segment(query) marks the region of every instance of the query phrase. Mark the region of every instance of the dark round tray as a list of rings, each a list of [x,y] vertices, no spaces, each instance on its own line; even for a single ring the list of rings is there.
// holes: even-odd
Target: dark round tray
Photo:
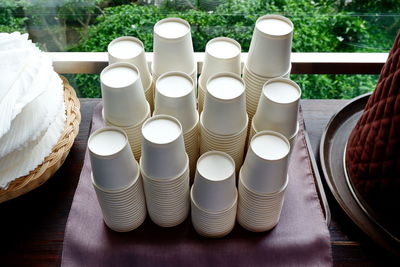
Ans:
[[[340,206],[356,225],[377,243],[394,254],[400,255],[400,243],[396,236],[383,226],[380,220],[375,213],[368,212],[370,209],[366,206],[364,201],[358,198],[351,185],[347,180],[344,162],[344,154],[348,138],[351,132],[362,113],[370,95],[371,94],[365,94],[354,99],[345,106],[331,118],[322,134],[319,151],[320,155],[319,159],[325,180],[331,192]]]

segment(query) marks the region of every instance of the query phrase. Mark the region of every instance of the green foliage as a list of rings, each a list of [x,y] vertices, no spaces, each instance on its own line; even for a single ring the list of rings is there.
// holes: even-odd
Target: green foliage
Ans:
[[[26,18],[22,17],[18,17],[20,16],[18,14],[21,9],[21,7],[19,3],[13,0],[2,0],[0,4],[0,32],[12,32],[17,31],[22,32],[26,32],[25,26],[25,22]]]
[[[240,43],[243,51],[248,51],[255,22],[261,15],[274,13],[285,15],[291,19],[295,26],[292,50],[296,52],[321,52],[388,51],[376,46],[385,38],[382,33],[376,39],[376,32],[370,22],[359,16],[352,16],[333,0],[329,1],[317,0],[313,1],[283,0],[271,1],[261,0],[253,1],[229,0],[220,5],[213,11],[207,12],[195,9],[181,10],[182,6],[175,10],[170,3],[175,1],[167,1],[162,8],[151,6],[142,6],[135,4],[110,7],[103,10],[104,14],[98,17],[95,24],[90,26],[87,38],[79,45],[73,48],[72,51],[106,51],[108,43],[119,36],[128,35],[137,37],[143,41],[146,51],[152,51],[152,33],[154,24],[162,18],[174,16],[183,18],[191,24],[194,49],[196,51],[204,51],[207,41],[215,37],[222,36],[231,37]],[[299,83],[303,89],[303,98],[351,98],[362,93],[373,90],[376,83],[376,76],[358,75],[292,75],[292,79]],[[77,75],[76,80],[82,96],[95,97],[100,96],[99,83],[96,77],[85,75]],[[360,46],[360,44],[369,44],[369,46]]]
[[[265,14],[280,14],[290,18],[295,26],[292,51],[301,52],[388,52],[400,25],[400,2],[396,0],[367,1],[359,0],[348,1],[342,0],[254,0],[250,1],[238,0],[217,1],[221,5],[215,6],[216,1],[202,0],[167,0],[159,7],[152,5],[140,5],[132,2],[142,2],[131,0],[37,0],[33,2],[29,0],[14,1],[10,0],[2,0],[0,7],[0,31],[22,30],[26,22],[30,28],[30,33],[34,40],[46,40],[42,47],[54,51],[66,49],[70,51],[106,51],[110,41],[122,35],[135,36],[143,41],[146,51],[152,51],[153,41],[153,27],[156,22],[165,17],[180,17],[191,23],[194,51],[203,51],[208,40],[220,36],[231,37],[240,43],[243,51],[248,51],[256,19]],[[291,75],[292,79],[299,83],[303,90],[303,98],[350,98],[374,89],[378,76],[368,75]],[[80,74],[73,77],[71,81],[79,91],[80,97],[99,97],[100,93],[98,75],[88,75]],[[384,16],[359,16],[359,12],[389,13]],[[72,40],[65,40],[65,36],[74,36]],[[79,40],[78,44],[70,48],[69,43],[75,43]],[[41,31],[35,31],[33,27],[39,27]],[[25,11],[26,17],[21,16]],[[64,34],[68,28],[68,35]]]

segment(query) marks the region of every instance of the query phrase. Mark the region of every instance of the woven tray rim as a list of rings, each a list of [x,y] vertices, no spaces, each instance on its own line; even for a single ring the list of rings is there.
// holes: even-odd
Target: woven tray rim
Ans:
[[[63,164],[70,150],[79,131],[79,125],[81,120],[80,107],[80,103],[75,91],[66,78],[60,75],[64,86],[64,97],[66,117],[65,127],[58,141],[54,146],[51,153],[44,159],[43,163],[38,166],[32,171],[28,175],[18,178],[10,183],[6,190],[0,188],[0,203],[15,198],[28,192],[38,187],[47,181]]]

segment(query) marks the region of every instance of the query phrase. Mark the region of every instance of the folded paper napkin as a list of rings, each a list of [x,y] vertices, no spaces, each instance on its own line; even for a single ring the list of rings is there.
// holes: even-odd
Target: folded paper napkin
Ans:
[[[304,124],[301,118],[301,129],[293,152],[289,169],[290,180],[286,194],[280,221],[273,230],[263,233],[254,233],[246,231],[237,224],[234,229],[227,237],[220,239],[209,239],[199,236],[192,227],[190,218],[180,225],[173,228],[162,228],[157,226],[147,218],[143,225],[133,231],[126,233],[112,232],[103,222],[102,216],[90,178],[91,168],[87,152],[84,165],[68,219],[64,239],[62,262],[62,266],[225,266],[331,266],[332,262],[329,232],[326,225],[316,190],[309,156],[304,137]],[[103,126],[101,114],[102,107],[100,103],[95,109],[93,118],[92,131]]]

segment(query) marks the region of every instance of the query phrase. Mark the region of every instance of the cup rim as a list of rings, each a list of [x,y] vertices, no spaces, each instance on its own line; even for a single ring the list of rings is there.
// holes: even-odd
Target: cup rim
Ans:
[[[235,162],[231,156],[225,152],[222,151],[212,150],[204,153],[199,157],[196,163],[196,172],[197,172],[204,178],[209,182],[214,183],[224,181],[228,179],[233,175],[235,175],[235,170],[236,166]],[[232,173],[226,177],[217,181],[209,179],[198,170],[198,167],[200,160],[212,154],[216,154],[221,155],[227,158],[232,164],[234,168]]]
[[[141,129],[141,133],[143,137],[143,140],[155,146],[164,146],[169,145],[177,140],[182,136],[183,139],[183,131],[182,126],[179,121],[179,120],[172,116],[164,114],[158,114],[146,119],[143,123]],[[173,140],[169,141],[171,142],[161,143],[155,143],[150,140],[148,140],[145,136],[143,132],[143,130],[147,123],[158,119],[166,119],[172,121],[178,125],[180,129],[180,133],[178,137]]]
[[[261,79],[258,77],[261,77],[265,79],[268,79],[279,78],[277,77],[261,76],[258,74],[254,72],[247,66],[247,62],[244,62],[243,67],[243,74],[244,72],[244,71],[248,72],[250,76],[253,76],[259,79]],[[292,69],[292,63],[290,63],[290,66],[288,70],[283,74],[278,77],[282,77],[287,75],[290,75],[290,73]]]
[[[135,37],[126,35],[127,36],[121,36],[117,38],[116,38],[110,42],[107,46],[107,50],[108,54],[115,58],[117,58],[109,52],[109,49],[111,45],[117,42],[124,40],[129,40],[138,43],[141,47],[143,53],[144,51],[144,46],[143,42],[139,39]],[[124,59],[124,60],[128,59],[132,59],[137,57],[141,54],[140,52],[137,56],[130,58],[118,58],[120,59]]]
[[[215,100],[221,102],[231,102],[235,101],[243,95],[245,95],[245,90],[246,86],[245,82],[240,76],[240,75],[230,72],[219,72],[215,74],[211,76],[210,76],[206,82],[206,86],[207,87],[203,88],[205,93],[204,98],[205,99],[207,95],[211,96]],[[242,88],[242,93],[235,97],[230,99],[222,99],[217,97],[210,93],[208,89],[208,85],[210,82],[212,80],[219,77],[225,77],[223,76],[227,77],[226,76],[237,79],[238,81],[242,83],[243,87]]]
[[[123,191],[128,189],[134,185],[137,181],[139,178],[141,174],[139,164],[138,164],[135,159],[134,163],[135,161],[136,165],[137,163],[138,171],[136,175],[130,184],[125,187],[121,189],[118,189],[112,190],[104,188],[96,184],[93,175],[91,171],[91,176],[92,184],[99,190],[106,193],[118,193],[123,192]]]
[[[174,177],[169,177],[165,179],[161,179],[152,177],[146,174],[141,167],[142,158],[141,156],[139,160],[140,172],[144,178],[142,179],[148,179],[157,182],[164,183],[168,183],[172,181],[183,177],[189,168],[189,157],[187,153],[185,151],[186,157],[186,161],[185,166],[182,172],[176,176]],[[190,170],[189,171],[190,173]],[[190,177],[190,174],[189,175]]]
[[[273,78],[265,82],[263,86],[262,87],[261,94],[265,97],[270,101],[276,104],[280,105],[289,104],[297,102],[301,99],[301,94],[302,92],[300,86],[295,82],[294,81],[287,78],[279,77],[275,78]],[[292,86],[297,90],[299,94],[297,98],[293,101],[285,103],[279,102],[278,102],[270,98],[265,94],[266,86],[275,82],[279,82],[286,83]]]
[[[289,142],[290,143],[297,135],[300,129],[300,124],[298,120],[296,124],[296,129],[294,134],[288,138],[287,139]],[[257,130],[255,124],[254,125],[254,120],[252,120],[251,126],[255,133],[254,135],[260,132],[262,132]],[[265,129],[264,131],[266,131]]]
[[[140,72],[138,68],[134,65],[130,63],[124,62],[115,62],[117,63],[113,63],[107,66],[102,70],[100,74],[100,78],[101,84],[103,84],[110,88],[117,89],[125,88],[134,84],[139,80],[140,80]],[[137,76],[136,80],[131,83],[131,84],[123,86],[110,86],[106,84],[103,83],[102,78],[105,72],[113,68],[117,68],[115,67],[126,67],[131,69],[137,72]]]
[[[155,93],[161,94],[164,97],[169,98],[180,99],[186,97],[194,91],[194,82],[191,76],[184,72],[180,71],[169,71],[160,75],[157,79],[155,85]],[[187,94],[176,97],[172,96],[168,96],[164,94],[160,91],[159,92],[158,87],[159,81],[163,78],[167,77],[170,76],[179,76],[183,77],[187,79],[191,82],[191,89]]]
[[[285,156],[282,157],[278,159],[265,159],[263,158],[253,151],[254,155],[259,159],[263,161],[273,162],[281,160],[286,157],[288,157],[290,150],[290,143],[286,137],[282,134],[278,132],[270,130],[265,130],[258,132],[255,134],[254,134],[249,143],[249,149],[252,149],[251,144],[253,140],[259,136],[264,135],[274,135],[282,139],[288,146],[288,151]]]
[[[120,127],[114,126],[105,126],[99,129],[98,129],[92,133],[89,137],[87,144],[88,149],[90,153],[91,154],[98,158],[107,159],[113,158],[119,153],[123,150],[124,150],[127,145],[129,145],[129,142],[127,134]],[[125,139],[124,145],[122,148],[110,155],[102,155],[98,154],[91,150],[90,145],[89,145],[92,139],[95,136],[105,131],[116,131],[124,135]]]
[[[250,188],[243,182],[242,175],[242,171],[243,167],[241,167],[239,171],[239,176],[238,183],[245,187],[246,190],[250,192],[255,194],[257,196],[262,197],[266,195],[270,196],[271,195],[276,195],[282,193],[287,188],[289,181],[289,174],[286,175],[286,178],[284,183],[282,187],[277,191],[268,193],[264,193],[256,191],[255,190]]]
[[[227,211],[231,209],[237,204],[238,200],[238,190],[235,185],[235,197],[233,203],[232,201],[232,205],[227,208],[220,211],[214,212],[216,211],[211,211],[200,207],[196,202],[193,197],[193,185],[190,189],[190,199],[196,207],[197,208],[200,210],[206,212],[204,213],[217,214],[222,213]]]
[[[133,125],[126,126],[122,125],[117,125],[107,120],[104,115],[104,108],[102,108],[102,118],[104,122],[110,125],[114,125],[112,126],[107,126],[110,127],[114,127],[121,128],[125,133],[125,128],[129,128],[129,130],[133,130],[137,127],[138,127],[144,123],[145,121],[151,117],[151,110],[150,105],[146,100],[147,108],[147,113],[141,121]],[[139,130],[141,128],[140,126]]]
[[[267,14],[262,16],[257,19],[255,25],[255,29],[260,33],[267,37],[277,39],[282,39],[287,37],[293,34],[294,29],[294,25],[292,21],[289,19],[283,16],[275,14]],[[274,35],[266,33],[261,30],[257,27],[257,25],[261,20],[268,19],[266,18],[278,19],[283,21],[287,23],[291,26],[291,30],[289,33],[281,35]]]
[[[248,125],[250,119],[249,118],[248,112],[246,110],[246,121],[245,125],[242,130],[241,130],[234,134],[223,135],[215,133],[211,131],[204,125],[203,120],[203,111],[199,116],[199,128],[201,132],[201,128],[204,128],[205,131],[210,134],[214,137],[216,136],[227,137],[231,137],[233,138],[241,135],[245,131],[247,131]]]
[[[183,38],[188,34],[191,34],[191,27],[188,21],[185,20],[181,18],[175,17],[168,17],[160,20],[154,25],[153,30],[154,35],[167,41],[176,41]],[[168,21],[173,21],[181,23],[188,27],[188,33],[185,34],[185,35],[173,38],[168,38],[160,35],[155,31],[156,27],[163,23],[167,22]]]
[[[230,61],[235,59],[239,56],[241,55],[241,46],[239,42],[238,42],[232,38],[221,36],[217,37],[216,37],[208,41],[205,48],[205,53],[206,53],[215,59],[219,60],[223,60]],[[224,41],[229,42],[233,44],[239,49],[239,53],[233,57],[225,58],[216,57],[207,51],[207,49],[213,42]]]

